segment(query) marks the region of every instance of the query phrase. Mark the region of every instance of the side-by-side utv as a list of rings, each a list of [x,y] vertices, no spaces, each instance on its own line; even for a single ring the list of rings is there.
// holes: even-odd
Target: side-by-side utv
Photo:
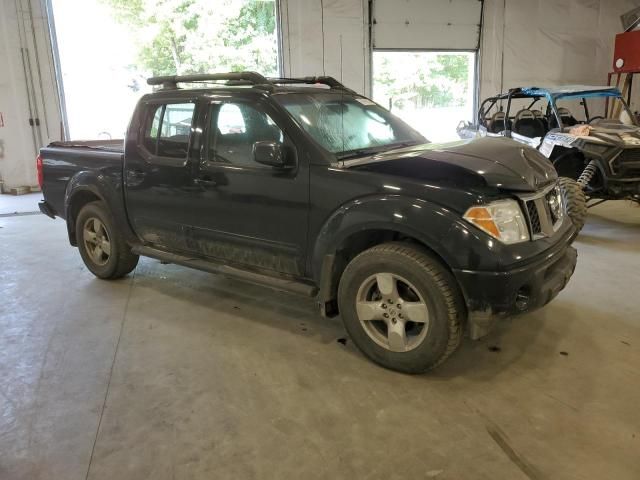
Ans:
[[[606,86],[566,86],[553,88],[522,87],[485,99],[480,106],[475,124],[461,122],[457,132],[463,139],[479,136],[505,136],[536,148],[552,162],[561,178],[569,215],[579,231],[584,224],[587,207],[612,199],[630,199],[640,203],[640,125],[617,88]]]

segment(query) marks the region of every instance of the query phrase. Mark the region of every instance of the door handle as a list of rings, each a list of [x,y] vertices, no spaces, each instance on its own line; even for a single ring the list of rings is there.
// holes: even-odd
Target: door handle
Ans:
[[[147,173],[141,170],[136,169],[134,170],[128,170],[126,173],[126,183],[128,187],[136,187],[141,185],[144,181]]]
[[[195,184],[201,186],[209,187],[213,186],[217,186],[217,182],[210,177],[206,176],[203,177],[195,178],[194,181]]]

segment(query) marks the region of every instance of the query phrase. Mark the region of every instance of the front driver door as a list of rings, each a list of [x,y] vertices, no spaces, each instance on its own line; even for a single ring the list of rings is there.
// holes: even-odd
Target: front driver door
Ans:
[[[299,276],[304,274],[309,193],[308,166],[297,153],[296,148],[284,129],[273,120],[277,115],[268,103],[235,101],[211,102],[206,117],[206,137],[203,143],[200,165],[195,180],[200,187],[192,212],[192,248],[207,256],[251,267]],[[294,165],[287,170],[256,163],[253,158],[253,144],[259,141],[276,141],[282,144]]]

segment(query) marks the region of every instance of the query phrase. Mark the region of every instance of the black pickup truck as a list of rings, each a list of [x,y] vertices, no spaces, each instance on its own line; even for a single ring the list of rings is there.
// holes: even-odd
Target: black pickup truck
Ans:
[[[353,341],[372,361],[399,371],[419,373],[441,364],[457,347],[465,330],[473,339],[484,335],[497,317],[535,309],[549,302],[567,283],[576,265],[576,250],[570,246],[576,231],[568,219],[554,167],[536,150],[505,138],[482,138],[435,145],[384,109],[329,77],[271,80],[253,72],[149,78],[156,91],[140,98],[123,142],[56,142],[42,149],[36,163],[44,197],[39,209],[48,216],[66,219],[70,243],[78,248],[86,267],[101,279],[116,279],[134,270],[140,255],[235,277],[316,298],[322,315],[341,317]]]

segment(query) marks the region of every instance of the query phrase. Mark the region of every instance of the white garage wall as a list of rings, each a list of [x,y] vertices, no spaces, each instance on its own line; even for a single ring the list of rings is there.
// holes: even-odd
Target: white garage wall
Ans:
[[[612,68],[612,63],[615,34],[623,31],[618,17],[640,3],[632,0],[505,0],[486,0],[483,38],[481,54],[481,98],[512,87],[525,85],[548,86],[562,84],[589,84],[604,85],[607,81],[607,74]]]
[[[61,124],[49,38],[48,25],[43,4],[38,0],[0,0],[0,110],[2,114],[4,126],[0,126],[0,176],[6,188],[36,185],[35,157],[39,148],[61,137]],[[28,121],[30,117],[39,118],[40,126],[31,127]]]
[[[513,86],[532,84],[543,86],[574,83],[605,84],[611,67],[615,34],[621,32],[620,15],[640,4],[640,0],[485,0],[480,67],[480,98]],[[284,74],[293,76],[327,74],[342,80],[348,86],[362,93],[370,94],[370,57],[368,51],[368,0],[281,0]],[[413,44],[408,43],[410,38],[403,34],[413,24],[415,28],[442,20],[443,0],[397,0],[398,11],[409,8],[412,13],[409,26],[397,21],[397,15],[384,19],[389,0],[374,0],[374,11],[383,33],[374,38],[374,42],[398,42],[402,48],[433,48],[434,36],[415,34]],[[451,7],[451,24],[461,23],[461,11]],[[437,48],[461,48],[461,42],[449,42]],[[399,37],[392,39],[392,26],[396,22]],[[462,0],[445,0],[450,3],[461,3]]]
[[[368,41],[368,0],[280,0],[282,38],[283,74],[287,76],[305,76],[328,75],[336,78],[349,87],[361,93],[368,92],[370,87],[369,68],[370,59]]]

